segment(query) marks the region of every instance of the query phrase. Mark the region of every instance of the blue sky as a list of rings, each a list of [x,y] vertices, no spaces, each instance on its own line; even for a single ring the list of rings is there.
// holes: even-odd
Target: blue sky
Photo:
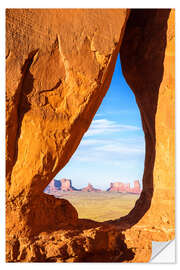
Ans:
[[[144,159],[145,147],[144,134],[142,130],[142,125],[139,110],[136,103],[134,94],[127,84],[123,76],[119,56],[118,58],[110,87],[88,130],[84,135],[82,140],[78,148],[67,165],[59,172],[55,178],[58,179],[64,178],[71,179],[74,187],[81,188],[86,186],[89,182],[98,188],[105,189],[109,187],[110,183],[118,181],[131,184],[132,186],[134,180],[142,180],[144,165]]]

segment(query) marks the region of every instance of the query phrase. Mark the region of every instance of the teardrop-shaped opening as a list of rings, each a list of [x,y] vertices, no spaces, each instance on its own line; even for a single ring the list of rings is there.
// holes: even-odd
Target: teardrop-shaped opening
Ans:
[[[121,69],[120,57],[118,57],[110,87],[89,128],[76,151],[66,166],[61,170],[47,187],[44,192],[59,198],[65,198],[74,205],[78,212],[79,218],[86,218],[101,222],[108,220],[113,220],[126,215],[133,209],[136,201],[139,197],[142,189],[142,180],[144,168],[145,148],[144,131],[143,133],[141,118],[139,109],[132,91],[126,82]]]

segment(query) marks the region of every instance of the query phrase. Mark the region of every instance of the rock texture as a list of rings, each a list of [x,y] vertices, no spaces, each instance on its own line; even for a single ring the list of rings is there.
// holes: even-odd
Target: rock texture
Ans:
[[[42,212],[45,211],[46,197],[42,192],[58,172],[68,161],[78,146],[83,135],[88,128],[109,86],[123,34],[124,28],[128,15],[128,10],[95,10],[27,9],[6,9],[6,45],[7,111],[6,123],[7,129],[7,151],[7,229],[8,235],[16,235],[30,233],[34,234],[34,228],[30,227],[32,215],[36,215],[36,208]],[[70,212],[69,207],[58,213],[59,217],[66,212],[67,223],[77,222],[77,211],[72,207]],[[47,216],[50,228],[55,221]],[[40,231],[45,229],[40,224],[36,224]],[[31,208],[31,201],[37,207]],[[20,231],[14,224],[19,224]],[[38,198],[41,197],[41,204]],[[27,231],[22,229],[26,227]]]
[[[131,188],[129,183],[127,183],[115,182],[110,184],[110,188],[107,189],[107,191],[119,192],[124,193],[129,193],[140,194],[142,190],[141,190],[139,181],[137,180],[135,181],[134,182],[134,186],[135,187]]]
[[[146,152],[144,173],[143,180],[143,190],[134,208],[127,217],[121,219],[121,222],[128,222],[130,227],[134,224],[139,228],[147,228],[151,232],[148,237],[155,241],[166,241],[174,238],[175,216],[175,207],[174,203],[175,189],[175,119],[174,115],[175,111],[175,28],[175,10],[170,10],[164,9],[158,10],[134,10],[129,17],[125,33],[120,51],[123,72],[127,82],[135,94],[136,100],[140,110],[146,143]]]
[[[129,16],[129,10],[123,9],[73,9],[6,9],[6,16],[6,124],[6,154],[7,198],[6,203],[7,261],[117,261],[144,262],[149,260],[151,255],[151,240],[165,241],[174,238],[174,99],[174,10],[154,10],[133,9]],[[133,210],[125,217],[115,221],[110,221],[102,224],[87,220],[78,220],[77,210],[67,201],[58,199],[43,193],[44,189],[69,160],[79,144],[83,135],[88,128],[100,104],[108,89],[112,76],[119,49],[121,54],[122,68],[127,81],[134,93],[141,113],[146,142],[146,156],[143,183],[143,191]]]

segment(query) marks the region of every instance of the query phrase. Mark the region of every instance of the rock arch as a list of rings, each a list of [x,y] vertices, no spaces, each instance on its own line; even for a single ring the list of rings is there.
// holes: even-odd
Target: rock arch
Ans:
[[[168,240],[174,238],[174,178],[174,33],[174,10],[150,10],[102,9],[92,10],[88,9],[80,10],[47,9],[43,10],[19,9],[7,9],[6,14],[6,48],[7,110],[6,123],[7,188],[6,213],[7,245],[7,261],[148,261],[151,254],[151,240]],[[83,135],[88,128],[109,86],[119,50],[121,54],[122,68],[127,81],[133,90],[141,113],[146,140],[146,159],[142,194],[135,207],[127,216],[119,220],[103,223],[99,223],[88,220],[79,220],[75,209],[67,200],[59,200],[42,193],[45,187],[57,173],[68,161],[76,149]],[[164,208],[163,198],[169,199],[168,207]],[[144,228],[149,228],[149,234]],[[137,247],[133,252],[132,246]]]

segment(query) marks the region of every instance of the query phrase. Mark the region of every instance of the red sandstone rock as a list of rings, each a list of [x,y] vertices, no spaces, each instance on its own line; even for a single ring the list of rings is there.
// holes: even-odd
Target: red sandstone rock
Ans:
[[[106,191],[111,191],[125,193],[129,193],[140,194],[141,192],[140,184],[138,180],[134,181],[134,186],[135,187],[131,188],[129,183],[127,183],[115,182],[110,184],[110,188]]]
[[[43,194],[44,189],[56,175],[67,163],[77,148],[84,134],[88,128],[109,87],[122,40],[126,22],[130,11],[125,9],[6,9],[6,15],[6,123],[6,173],[7,179],[6,183],[7,197],[6,222],[7,236],[12,237],[23,237],[27,232],[32,235],[36,232],[45,229],[43,224],[48,224],[49,231],[58,220],[57,228],[64,226],[64,216],[66,216],[66,224],[78,223],[77,212],[73,205],[70,209],[68,202],[54,212],[59,216],[53,215],[51,219],[47,214],[47,194]],[[35,219],[37,223],[31,226],[31,218],[40,214],[46,221],[40,223]],[[54,198],[54,206],[60,204],[60,199]],[[62,184],[67,187],[67,183]]]
[[[141,192],[140,184],[138,180],[137,180],[135,181],[134,182],[134,187],[132,188],[130,188],[130,192],[133,193],[140,194]]]
[[[135,95],[137,103],[141,113],[142,122],[146,143],[146,152],[144,165],[143,184],[143,190],[133,209],[126,218],[120,219],[124,222],[128,222],[131,226],[135,224],[140,227],[146,226],[150,229],[148,237],[155,241],[167,241],[174,238],[175,214],[175,206],[174,202],[175,190],[175,120],[175,42],[175,10],[162,9],[144,10],[135,9],[131,13],[127,22],[126,29],[120,51],[122,70],[126,80]]]
[[[61,183],[60,190],[63,191],[72,191],[71,184],[71,180],[67,179],[63,178],[65,179],[61,179],[60,182]]]
[[[175,74],[174,70],[175,54],[175,11],[166,9],[149,10],[145,9],[133,9],[127,22],[129,12],[124,9],[102,10],[24,9],[8,9],[6,17],[6,70],[7,86],[6,97],[7,104],[6,111],[6,133],[7,183],[6,220],[7,260],[16,262],[23,261],[101,261],[106,257],[108,261],[119,261],[144,262],[149,260],[151,255],[151,241],[166,241],[174,238],[175,226],[174,220],[175,146],[174,106],[175,100]],[[143,191],[133,210],[123,219],[115,220],[113,234],[111,228],[108,233],[102,224],[95,225],[88,220],[86,230],[83,226],[85,221],[78,220],[76,210],[65,200],[58,200],[46,194],[42,194],[44,189],[57,173],[63,168],[75,151],[91,122],[109,87],[120,46],[122,70],[128,84],[134,92],[141,114],[146,143],[146,154],[143,181]],[[95,226],[101,229],[99,233]],[[121,234],[119,229],[125,229]]]
[[[60,180],[60,185],[61,183],[60,188],[60,190],[63,191],[72,191],[76,190],[72,185],[72,181],[70,179],[66,179],[64,178]]]
[[[99,189],[94,188],[92,184],[88,183],[88,186],[84,188],[81,189],[81,191],[86,192],[101,192],[101,190]]]
[[[84,188],[80,189],[76,189],[76,188],[72,186],[72,181],[69,179],[62,178],[61,180],[53,179],[43,192],[48,193],[50,194],[54,192],[61,191],[67,192],[70,191],[77,191],[81,192],[82,191],[86,191],[90,192],[93,191],[98,192],[102,191],[102,190],[94,188],[92,184],[88,183],[88,186]],[[111,182],[110,187],[107,191],[121,192],[124,193],[132,193],[139,194],[141,191],[140,184],[138,180],[137,180],[135,181],[134,182],[134,186],[135,187],[131,188],[129,183],[124,183],[118,182],[112,183]]]
[[[70,179],[66,179],[64,178],[62,179],[53,179],[50,183],[46,188],[44,191],[45,193],[49,193],[49,194],[54,192],[61,191],[67,192],[70,191],[76,191],[74,190],[78,191],[78,189],[74,188],[72,185],[72,181]]]
[[[58,190],[55,184],[55,179],[53,179],[45,189],[44,191],[45,193],[49,193],[49,194],[57,191]]]
[[[126,192],[130,192],[130,183],[126,183],[125,182],[124,187],[126,191]]]

